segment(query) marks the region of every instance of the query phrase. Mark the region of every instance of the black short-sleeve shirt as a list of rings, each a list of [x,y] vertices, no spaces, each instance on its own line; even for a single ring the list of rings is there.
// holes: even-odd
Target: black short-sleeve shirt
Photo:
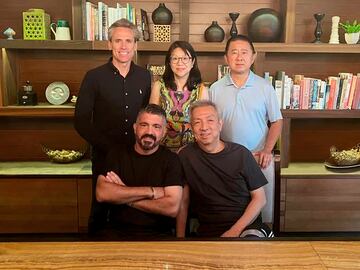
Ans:
[[[107,161],[107,171],[113,171],[119,175],[126,186],[151,186],[155,187],[178,186],[183,186],[183,179],[181,165],[178,156],[174,153],[162,146],[154,153],[150,155],[141,155],[135,151],[133,146],[120,146],[108,152]],[[173,227],[174,223],[174,219],[166,216],[156,214],[148,213],[135,209],[124,204],[119,205],[112,205],[110,209],[109,221],[112,227],[124,231],[129,231],[129,233],[139,234],[169,232]]]
[[[180,151],[179,155],[183,168],[186,181],[190,188],[190,199],[192,209],[199,219],[200,223],[199,233],[204,236],[219,236],[227,230],[241,217],[245,210],[251,199],[250,191],[254,190],[267,184],[267,180],[253,157],[250,151],[243,146],[234,143],[226,142],[225,147],[221,152],[213,154],[205,152],[195,143],[190,144]]]

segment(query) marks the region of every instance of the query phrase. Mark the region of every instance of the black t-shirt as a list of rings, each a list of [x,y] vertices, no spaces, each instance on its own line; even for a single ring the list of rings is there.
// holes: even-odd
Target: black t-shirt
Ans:
[[[219,236],[227,230],[241,217],[245,210],[251,199],[250,191],[254,190],[267,184],[266,179],[252,155],[250,151],[243,146],[234,143],[226,142],[225,147],[221,152],[213,154],[204,152],[196,143],[188,144],[179,154],[180,160],[182,164],[186,181],[190,188],[190,196],[191,208],[198,218],[200,223],[199,234],[203,236]],[[259,215],[258,219],[262,219]]]
[[[133,147],[118,146],[120,147],[111,150],[107,157],[107,171],[111,170],[118,174],[126,186],[140,187],[143,186],[164,187],[169,186],[183,186],[183,179],[181,165],[178,156],[174,153],[162,146],[154,153],[150,155],[141,155],[136,152]],[[109,213],[109,220],[111,227],[137,235],[157,233],[165,233],[170,231],[173,227],[174,223],[174,219],[166,216],[144,212],[130,207],[125,204],[119,205],[111,205]]]

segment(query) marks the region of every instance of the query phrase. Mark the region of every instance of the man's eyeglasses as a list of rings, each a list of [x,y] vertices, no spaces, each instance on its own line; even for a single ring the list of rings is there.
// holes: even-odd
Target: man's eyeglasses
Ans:
[[[183,56],[185,57],[170,57],[170,62],[174,64],[180,63],[178,62],[181,60],[183,64],[187,64],[192,58],[188,56]]]

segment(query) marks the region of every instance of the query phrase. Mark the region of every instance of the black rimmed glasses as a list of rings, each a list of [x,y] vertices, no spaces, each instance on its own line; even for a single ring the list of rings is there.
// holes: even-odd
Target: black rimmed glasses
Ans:
[[[170,57],[170,61],[172,64],[176,64],[179,63],[180,59],[184,65],[185,64],[189,63],[189,62],[192,58],[188,56],[180,57],[179,57],[173,56],[175,57]]]

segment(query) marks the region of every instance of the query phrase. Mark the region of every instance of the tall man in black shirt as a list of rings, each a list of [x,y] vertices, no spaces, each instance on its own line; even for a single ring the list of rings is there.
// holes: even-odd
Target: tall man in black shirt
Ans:
[[[262,223],[260,212],[266,202],[265,192],[263,187],[267,181],[250,151],[241,145],[220,140],[220,133],[222,126],[215,104],[210,101],[198,101],[193,104],[190,109],[191,126],[196,142],[188,145],[181,150],[179,155],[183,168],[187,184],[184,189],[181,209],[177,218],[177,236],[184,237],[189,202],[200,223],[198,230],[199,236],[214,237],[241,237],[248,236],[267,237],[272,234],[268,227]]]
[[[112,203],[109,213],[109,223],[105,232],[110,231],[121,237],[131,238],[138,237],[149,237],[170,236],[175,226],[175,221],[180,205],[182,193],[182,169],[178,156],[163,146],[159,145],[166,132],[166,114],[162,108],[154,104],[150,104],[140,111],[134,126],[136,141],[134,146],[114,148],[108,153],[106,170],[98,177],[96,189],[96,197],[98,201]]]
[[[75,128],[82,137],[92,145],[92,157],[93,190],[95,190],[96,179],[104,167],[104,161],[109,149],[116,144],[120,144],[133,145],[134,141],[133,124],[135,122],[138,111],[148,103],[150,94],[151,84],[150,72],[134,64],[132,60],[136,51],[139,34],[137,28],[131,23],[125,19],[121,19],[112,24],[109,28],[108,33],[108,45],[110,50],[112,50],[112,56],[107,63],[87,72],[82,82],[75,110]],[[107,213],[106,208],[96,203],[93,195],[93,201],[91,215],[89,221],[89,231],[95,231],[103,225],[102,221],[106,220]]]

